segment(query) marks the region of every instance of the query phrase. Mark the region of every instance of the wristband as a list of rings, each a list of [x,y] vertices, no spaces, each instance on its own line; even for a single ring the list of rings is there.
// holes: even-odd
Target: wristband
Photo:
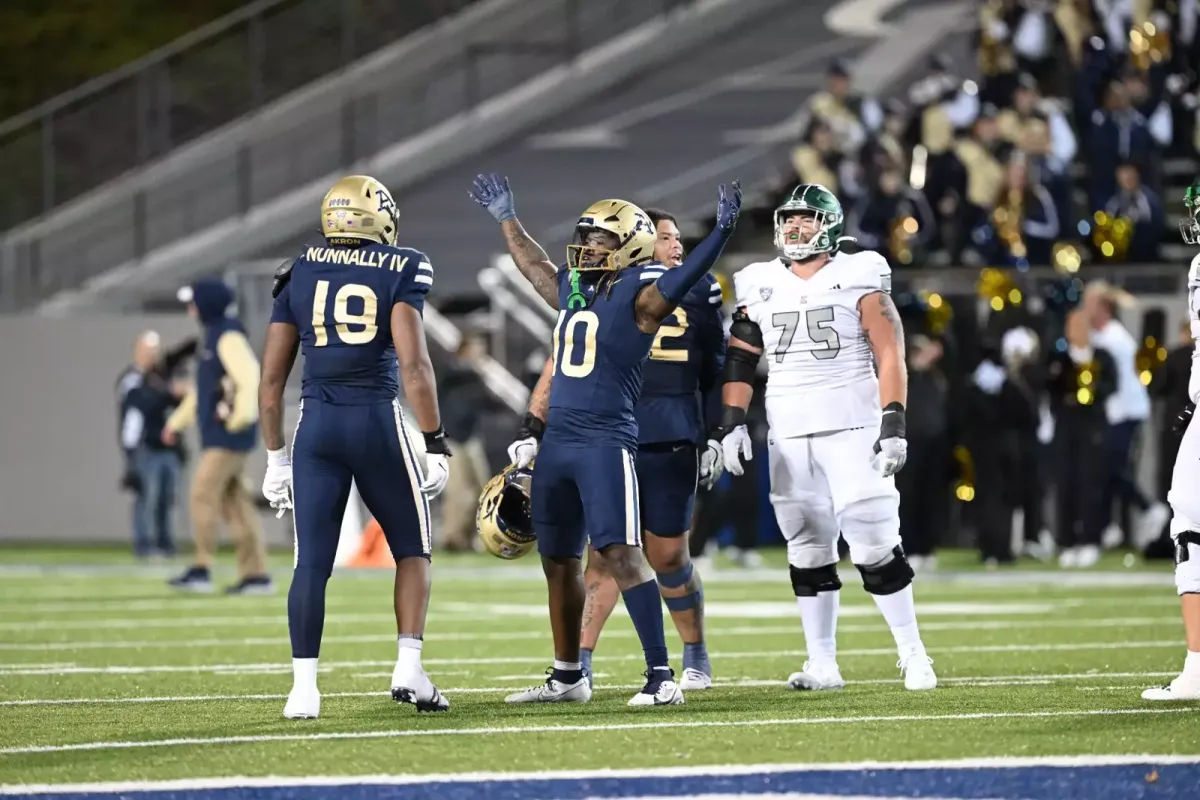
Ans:
[[[893,402],[884,407],[880,431],[880,439],[897,438],[906,438],[906,422],[904,406],[898,402]]]
[[[438,430],[431,432],[423,432],[426,454],[435,454],[449,456],[450,452],[446,442],[446,433],[443,427],[439,426]]]
[[[722,405],[721,425],[719,431],[721,439],[735,428],[745,424],[747,414],[747,410],[740,407],[729,405]]]
[[[517,439],[533,438],[539,442],[544,434],[546,425],[544,421],[531,412],[527,412],[519,429]]]
[[[267,461],[269,466],[285,466],[290,463],[286,446],[277,450],[267,450]]]

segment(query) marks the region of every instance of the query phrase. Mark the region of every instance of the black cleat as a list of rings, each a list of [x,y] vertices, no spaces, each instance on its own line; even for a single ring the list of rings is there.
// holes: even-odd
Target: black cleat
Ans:
[[[416,694],[412,689],[401,687],[393,687],[392,692],[392,697],[395,702],[415,705],[418,712],[440,712],[449,710],[449,700],[440,694],[436,687],[433,687],[433,694],[431,698],[423,700],[417,699]]]

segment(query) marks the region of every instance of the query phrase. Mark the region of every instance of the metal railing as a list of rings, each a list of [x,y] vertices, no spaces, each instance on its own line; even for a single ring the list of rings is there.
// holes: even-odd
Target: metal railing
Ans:
[[[139,260],[149,252],[228,221],[244,217],[296,187],[355,166],[386,147],[479,106],[659,14],[690,4],[695,0],[611,0],[602,4],[577,0],[521,0],[503,17],[504,25],[474,26],[440,46],[411,55],[403,70],[372,70],[349,91],[314,93],[313,101],[275,113],[259,112],[236,138],[215,133],[112,184],[114,191],[96,191],[45,217],[9,232],[0,241],[0,310],[18,309],[77,286],[115,266]],[[139,164],[138,143],[163,115],[174,121],[186,117],[185,106],[170,105],[171,112],[138,111],[137,92],[123,83],[126,98],[95,106],[109,111],[75,128],[76,144],[87,156],[76,165],[93,178],[112,177]],[[197,77],[186,108],[202,109],[200,130],[258,109],[244,86],[229,92],[213,88],[231,75],[229,63],[221,60],[222,70],[208,85]],[[39,186],[45,167],[37,151],[0,141],[0,164],[13,197],[41,198]],[[327,17],[343,6],[322,0],[291,0],[279,7]],[[263,91],[276,98],[280,86],[314,81],[322,71],[307,69]],[[344,0],[355,9],[410,6],[388,0]],[[339,68],[341,60],[322,61],[305,47],[300,61],[314,60],[324,72]],[[25,139],[39,141],[44,126],[23,129]],[[56,186],[66,167],[60,160],[50,168]],[[50,116],[57,131],[66,123],[65,111]],[[250,82],[242,59],[242,83]],[[357,25],[373,17],[359,15]]]
[[[414,3],[383,0],[259,0],[190,33],[158,51],[56,97],[38,107],[0,123],[0,170],[6,177],[0,192],[0,229],[6,229],[37,216],[276,99],[477,0],[423,0]]]
[[[545,303],[519,271],[508,254],[494,257],[491,266],[480,271],[477,282],[489,300],[490,356],[514,371],[523,371],[530,354],[549,347],[557,312]]]

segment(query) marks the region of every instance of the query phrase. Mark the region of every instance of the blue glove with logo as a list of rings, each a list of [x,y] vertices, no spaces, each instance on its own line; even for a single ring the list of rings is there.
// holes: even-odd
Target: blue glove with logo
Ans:
[[[486,176],[478,175],[473,184],[473,189],[468,191],[469,196],[477,203],[484,208],[499,222],[516,218],[513,192],[509,186],[508,179],[493,173]]]
[[[729,197],[726,192],[726,188],[724,184],[719,185],[719,200],[717,210],[717,227],[726,232],[731,231],[736,224],[742,203],[742,194],[739,180],[734,180],[732,184],[733,196]]]

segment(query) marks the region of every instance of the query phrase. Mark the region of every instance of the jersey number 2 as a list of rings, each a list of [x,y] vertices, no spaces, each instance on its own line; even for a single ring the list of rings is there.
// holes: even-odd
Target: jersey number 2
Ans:
[[[808,335],[813,344],[824,344],[823,348],[810,351],[817,360],[828,360],[836,358],[841,348],[840,339],[837,332],[832,326],[834,319],[834,312],[831,306],[808,309],[805,313],[805,322]],[[775,353],[776,361],[782,363],[792,344],[799,324],[800,312],[774,312],[771,320],[773,327],[783,329]]]
[[[334,298],[333,318],[335,323],[335,330],[340,341],[349,345],[360,345],[373,341],[377,333],[376,318],[379,298],[369,286],[354,284],[345,284],[338,289]],[[322,347],[329,344],[329,333],[325,324],[329,289],[329,280],[320,280],[316,283],[311,324],[315,339],[315,346]],[[350,298],[361,298],[363,306],[361,315],[349,312],[348,302]],[[350,326],[361,326],[361,330],[351,330]]]
[[[688,358],[688,350],[683,348],[671,349],[662,347],[664,339],[680,337],[684,335],[688,326],[688,319],[686,311],[680,307],[676,307],[673,314],[676,324],[667,324],[670,317],[661,324],[656,335],[651,348],[649,358],[655,360],[673,362],[686,362]]]
[[[552,375],[561,370],[564,376],[575,378],[582,378],[591,374],[595,365],[597,337],[599,328],[599,319],[595,312],[588,310],[577,311],[567,320],[567,311],[560,311],[559,320],[554,329],[552,347],[554,354]],[[576,336],[581,334],[583,338],[582,356],[578,364],[572,360]]]

